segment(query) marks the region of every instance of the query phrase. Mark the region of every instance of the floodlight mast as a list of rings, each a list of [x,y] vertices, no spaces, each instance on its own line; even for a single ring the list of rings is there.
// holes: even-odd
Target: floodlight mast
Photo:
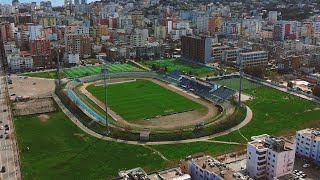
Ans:
[[[109,130],[108,114],[107,107],[108,107],[107,104],[107,80],[106,82],[108,71],[106,64],[102,69],[102,71],[104,78],[104,97],[106,108],[105,107],[106,115],[105,113],[106,129],[106,135],[108,135],[110,131]]]
[[[240,77],[239,92],[239,108],[241,105],[241,100],[242,86],[242,80],[243,70],[242,63],[242,59],[240,59]]]

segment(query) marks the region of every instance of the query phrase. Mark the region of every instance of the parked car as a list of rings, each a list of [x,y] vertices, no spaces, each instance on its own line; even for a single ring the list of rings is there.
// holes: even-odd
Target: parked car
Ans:
[[[2,126],[0,126],[0,130],[3,130],[5,128]]]
[[[304,163],[303,168],[307,168],[310,167],[310,164],[305,164]]]
[[[3,138],[3,135],[1,133],[0,138]]]

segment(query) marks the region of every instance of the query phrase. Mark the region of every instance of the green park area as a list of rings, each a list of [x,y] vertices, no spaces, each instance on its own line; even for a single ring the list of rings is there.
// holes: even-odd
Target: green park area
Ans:
[[[108,85],[108,94],[107,92],[108,103],[111,109],[128,121],[134,121],[164,115],[191,110],[200,109],[204,109],[205,107],[193,101],[159,85],[151,81],[147,80],[136,80],[138,81],[114,84]],[[103,102],[104,100],[104,90],[103,86],[96,85],[92,85],[88,87],[87,86],[87,90]]]
[[[224,136],[219,137],[214,140],[219,140],[237,142],[242,142],[248,140],[253,136],[264,134],[277,135],[294,135],[296,130],[309,127],[320,127],[320,106],[310,101],[302,99],[296,96],[291,95],[287,93],[267,87],[263,86],[258,88],[248,89],[244,91],[244,92],[255,97],[251,100],[244,103],[250,107],[253,112],[253,118],[249,124],[239,130]]]
[[[170,72],[177,70],[181,71],[185,73],[189,73],[189,74],[202,76],[218,74],[218,71],[207,67],[196,64],[192,64],[192,63],[181,61],[173,59],[162,59],[160,60],[153,60],[145,61],[144,64],[148,66],[148,67],[152,69],[152,67],[157,69],[163,68],[167,68],[167,71]]]
[[[101,140],[91,136],[82,131],[74,124],[60,111],[41,115],[32,115],[15,117],[14,121],[16,128],[17,138],[20,151],[20,159],[22,167],[22,174],[25,179],[111,179],[117,176],[119,170],[129,169],[137,167],[142,167],[148,172],[159,170],[169,167],[175,167],[179,164],[177,160],[191,154],[203,152],[213,155],[217,155],[231,150],[238,146],[205,142],[199,142],[183,144],[149,146],[152,148],[159,150],[169,161],[163,160],[156,152],[149,148],[139,145],[132,145]]]

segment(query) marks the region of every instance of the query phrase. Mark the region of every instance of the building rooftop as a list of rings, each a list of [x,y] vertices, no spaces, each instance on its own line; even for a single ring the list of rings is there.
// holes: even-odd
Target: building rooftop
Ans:
[[[318,128],[306,128],[308,129],[304,129],[297,132],[298,133],[303,135],[304,136],[310,137],[310,138],[315,140],[320,141],[320,129]]]
[[[210,156],[202,156],[194,158],[190,161],[192,161],[200,168],[204,170],[206,170],[215,174],[226,180],[246,179],[250,180],[249,179],[251,178],[242,175],[241,173],[237,173],[237,172],[229,168],[223,163],[215,159]]]
[[[277,152],[287,151],[292,150],[293,144],[293,143],[286,139],[282,137],[275,137],[265,134],[258,136],[254,136],[250,139],[252,139],[252,141],[248,143],[254,146],[258,149],[271,149]]]
[[[139,168],[135,168],[130,170],[125,171],[121,171],[119,172],[119,176],[124,180],[150,180],[147,174],[142,168],[138,167]]]
[[[251,52],[244,52],[239,54],[244,55],[248,55],[253,54],[264,53],[268,53],[265,51],[253,51]]]
[[[156,173],[150,174],[149,176],[150,180],[182,180],[191,179],[191,176],[188,174],[182,174],[180,170],[176,168],[171,168],[173,169],[170,169]]]

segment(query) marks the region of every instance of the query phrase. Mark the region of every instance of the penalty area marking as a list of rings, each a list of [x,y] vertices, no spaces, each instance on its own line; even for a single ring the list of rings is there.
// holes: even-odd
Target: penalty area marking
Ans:
[[[136,82],[136,79],[134,79],[132,80],[120,81],[116,82],[112,82],[106,83],[109,85],[115,84],[119,84],[131,82]],[[94,86],[102,86],[105,84],[97,84]]]

